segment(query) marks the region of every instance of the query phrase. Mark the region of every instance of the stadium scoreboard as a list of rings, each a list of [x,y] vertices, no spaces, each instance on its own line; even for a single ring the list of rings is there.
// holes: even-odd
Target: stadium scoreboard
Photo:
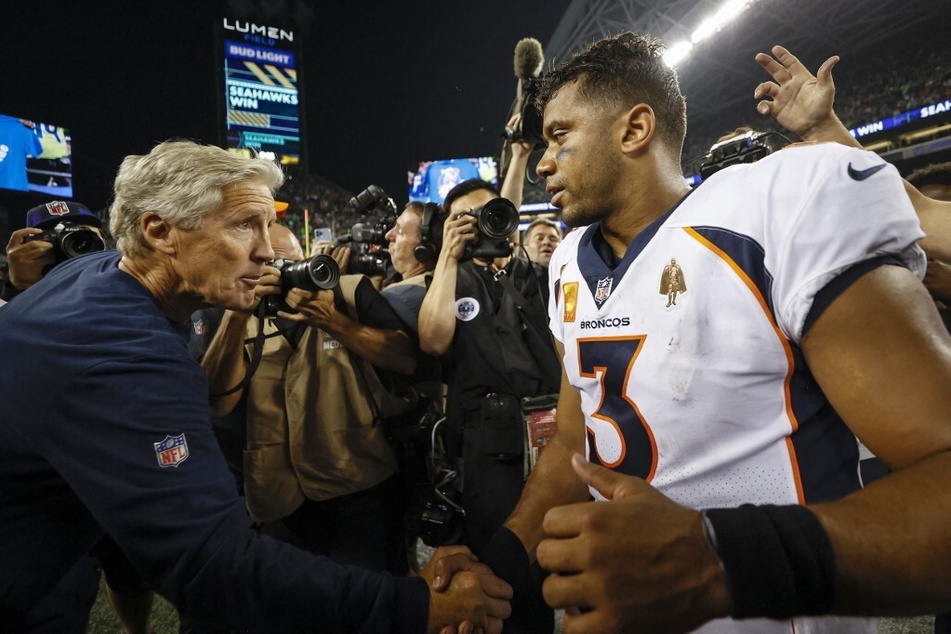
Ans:
[[[219,49],[221,87],[223,91],[222,126],[225,147],[230,150],[249,155],[254,152],[263,157],[272,158],[285,165],[302,163],[301,95],[299,90],[300,44],[292,30],[260,24],[250,21],[223,18],[219,24],[217,42]]]

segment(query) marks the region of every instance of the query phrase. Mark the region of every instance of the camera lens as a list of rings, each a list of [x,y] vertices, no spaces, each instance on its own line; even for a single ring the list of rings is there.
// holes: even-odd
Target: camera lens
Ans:
[[[478,216],[478,229],[481,234],[490,239],[505,239],[517,229],[520,215],[511,202],[503,198],[496,198],[486,203],[482,208]]]
[[[60,247],[65,258],[69,258],[80,255],[105,249],[104,243],[94,231],[82,228],[74,228],[76,229],[64,231],[60,236]]]
[[[282,282],[285,288],[299,288],[310,291],[335,288],[339,279],[339,268],[336,262],[332,257],[322,254],[318,254],[308,259],[293,263],[282,269]]]

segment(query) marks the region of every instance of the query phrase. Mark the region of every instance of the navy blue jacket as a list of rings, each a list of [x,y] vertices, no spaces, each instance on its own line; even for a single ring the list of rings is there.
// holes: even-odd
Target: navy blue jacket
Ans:
[[[138,281],[118,269],[119,254],[109,250],[70,259],[0,310],[0,621],[16,630],[16,623],[105,532],[115,540],[147,581],[174,604],[198,619],[206,619],[244,631],[425,632],[428,607],[428,586],[419,578],[398,578],[338,564],[255,533],[211,430],[206,379],[187,349],[187,326],[174,325],[159,311],[152,296]]]

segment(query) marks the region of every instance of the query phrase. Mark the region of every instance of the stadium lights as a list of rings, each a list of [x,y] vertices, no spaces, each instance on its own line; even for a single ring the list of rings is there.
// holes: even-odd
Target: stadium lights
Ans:
[[[673,67],[688,57],[694,45],[707,38],[719,31],[727,24],[738,16],[751,4],[757,0],[728,0],[713,16],[703,21],[696,30],[692,33],[689,41],[685,40],[672,45],[663,57],[664,61],[669,67]]]

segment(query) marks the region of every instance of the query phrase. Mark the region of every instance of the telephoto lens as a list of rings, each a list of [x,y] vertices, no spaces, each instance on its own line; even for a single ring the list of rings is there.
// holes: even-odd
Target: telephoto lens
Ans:
[[[299,288],[310,291],[325,289],[331,289],[337,286],[340,274],[338,265],[332,257],[324,254],[319,254],[307,259],[287,264],[281,269],[282,288],[286,291],[292,288]]]
[[[482,237],[490,239],[506,239],[518,228],[519,218],[519,212],[510,201],[504,198],[496,198],[487,202],[483,207],[470,212],[477,220],[477,228]]]

